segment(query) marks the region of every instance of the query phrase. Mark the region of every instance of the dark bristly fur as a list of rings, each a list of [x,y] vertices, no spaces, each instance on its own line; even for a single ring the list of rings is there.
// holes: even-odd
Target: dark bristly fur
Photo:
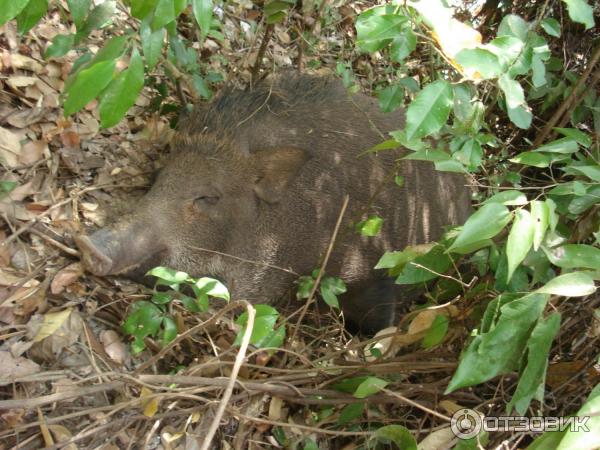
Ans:
[[[387,138],[387,133],[404,127],[404,112],[382,114],[374,99],[360,94],[350,96],[337,80],[306,76],[284,76],[265,80],[249,92],[226,88],[211,104],[199,106],[182,122],[173,145],[173,154],[150,191],[142,200],[133,213],[89,237],[80,237],[78,241],[87,267],[96,274],[143,272],[153,265],[161,264],[185,271],[195,276],[212,276],[223,280],[235,296],[259,303],[273,303],[289,290],[296,277],[275,267],[285,268],[300,274],[307,274],[321,263],[345,195],[350,195],[349,207],[326,270],[327,274],[343,277],[350,291],[340,299],[346,317],[369,333],[394,321],[397,289],[372,269],[383,252],[439,239],[444,226],[462,223],[470,211],[470,194],[461,175],[436,172],[430,163],[411,161],[395,162],[399,153],[359,154]],[[385,219],[377,237],[362,237],[354,231],[353,224],[370,214],[378,214]],[[398,187],[391,180],[396,173],[405,177],[405,187]]]

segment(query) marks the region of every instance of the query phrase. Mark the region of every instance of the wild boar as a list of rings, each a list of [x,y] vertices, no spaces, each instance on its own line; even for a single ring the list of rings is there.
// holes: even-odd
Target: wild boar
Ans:
[[[180,123],[167,162],[148,193],[140,200],[133,212],[89,236],[76,237],[85,267],[95,275],[140,274],[157,265],[169,266],[196,276],[212,276],[226,283],[233,296],[257,303],[274,303],[290,290],[298,274],[308,274],[321,264],[346,194],[351,199],[325,272],[344,279],[349,291],[339,298],[346,320],[368,333],[389,325],[394,318],[397,292],[374,266],[384,252],[439,239],[444,226],[462,224],[470,212],[470,193],[463,175],[437,172],[430,162],[400,160],[398,151],[364,152],[387,138],[387,133],[404,127],[404,112],[382,114],[375,99],[362,94],[350,95],[336,79],[307,76],[275,76],[246,91],[227,87],[212,103],[200,105]],[[374,237],[360,236],[353,225],[373,213],[384,218],[380,233]],[[405,177],[403,187],[393,183],[394,175]]]

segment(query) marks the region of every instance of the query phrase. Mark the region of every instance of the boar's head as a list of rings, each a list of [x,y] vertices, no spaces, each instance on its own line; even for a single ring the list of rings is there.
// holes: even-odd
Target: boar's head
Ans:
[[[200,134],[193,137],[181,135],[175,140],[174,151],[149,191],[139,202],[133,212],[89,236],[79,235],[75,240],[82,253],[82,259],[87,269],[97,275],[121,274],[139,278],[149,269],[158,265],[173,267],[197,276],[210,274],[217,275],[225,269],[215,266],[221,259],[212,257],[210,253],[227,252],[229,248],[252,245],[251,241],[260,231],[265,209],[279,202],[289,184],[296,176],[308,158],[307,153],[299,148],[279,147],[252,152],[240,150],[234,140]]]

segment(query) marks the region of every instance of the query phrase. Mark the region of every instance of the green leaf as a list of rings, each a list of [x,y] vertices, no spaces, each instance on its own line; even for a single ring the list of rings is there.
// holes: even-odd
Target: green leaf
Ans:
[[[212,21],[213,8],[213,4],[212,0],[192,0],[193,13],[197,23],[198,23],[201,33],[200,42],[203,42],[207,35],[211,25]]]
[[[0,0],[0,26],[4,25],[5,23],[14,18],[26,7],[30,0]]]
[[[343,425],[347,423],[351,422],[357,419],[363,415],[365,405],[362,403],[353,403],[344,407],[340,412],[337,422],[338,425]]]
[[[489,203],[484,205],[469,217],[456,239],[449,249],[451,251],[485,239],[490,239],[498,234],[510,221],[512,217],[509,210],[503,205],[499,203]]]
[[[323,299],[330,307],[337,308],[339,309],[339,303],[336,295],[344,294],[347,290],[347,289],[344,283],[341,279],[336,277],[327,276],[322,278],[320,286],[320,292]]]
[[[573,175],[582,175],[587,177],[596,182],[600,182],[600,165],[586,165],[582,166],[569,166],[562,169],[565,173]]]
[[[550,222],[550,210],[548,203],[540,201],[532,201],[530,205],[531,214],[534,225],[533,250],[537,251],[544,238]]]
[[[64,103],[64,113],[65,117],[70,115],[80,110],[96,97],[112,80],[116,63],[113,59],[108,61],[102,61],[80,71],[66,93],[67,97]]]
[[[518,206],[524,205],[528,203],[528,200],[525,194],[517,190],[506,190],[498,193],[487,199],[483,202],[484,204],[491,203],[501,203],[505,205]]]
[[[153,30],[157,30],[161,28],[167,24],[175,20],[176,17],[175,12],[175,2],[172,0],[158,0],[154,13],[153,19],[151,24]]]
[[[483,79],[488,79],[497,77],[502,71],[502,67],[498,58],[495,54],[488,50],[481,48],[475,48],[473,49],[463,49],[456,55],[455,60],[464,68],[477,71]]]
[[[357,231],[359,231],[362,236],[370,236],[368,237],[376,236],[380,231],[383,223],[383,219],[379,216],[371,215],[365,220],[360,222],[356,225]]]
[[[142,59],[137,50],[135,48],[129,63],[128,68],[120,73],[111,83],[103,93],[99,102],[99,110],[102,128],[108,128],[118,124],[125,115],[129,109],[135,102],[144,84],[144,69]]]
[[[588,4],[586,0],[562,0],[567,6],[569,17],[575,22],[580,23],[584,25],[586,30],[594,27],[595,23],[593,13],[593,8]]]
[[[408,247],[402,251],[386,252],[380,259],[375,267],[376,269],[389,268],[387,269],[396,268],[402,268],[408,262],[413,260],[417,257],[426,253],[434,247],[427,247],[426,249],[422,247]]]
[[[385,380],[375,377],[369,376],[358,386],[353,394],[355,397],[360,399],[365,398],[378,392],[386,386],[389,382]]]
[[[297,281],[298,286],[297,291],[297,298],[302,299],[308,299],[312,290],[314,286],[315,280],[312,276],[301,276]]]
[[[176,338],[178,333],[177,327],[175,321],[171,317],[165,316],[162,321],[162,329],[159,335],[159,337],[163,346],[166,346]]]
[[[230,294],[226,286],[221,283],[220,281],[213,278],[207,277],[203,277],[194,282],[192,287],[197,297],[201,295],[205,295],[216,298],[220,298],[226,301],[230,301]]]
[[[112,1],[106,1],[100,4],[93,9],[88,16],[83,27],[76,35],[76,41],[88,35],[92,31],[96,29],[100,29],[108,25],[116,11],[116,2],[111,0]]]
[[[394,283],[402,285],[422,283],[436,278],[441,274],[445,273],[452,266],[452,261],[450,257],[445,251],[444,245],[436,245],[430,251],[423,255],[417,257],[413,260],[408,262],[397,277]]]
[[[576,417],[590,417],[586,422],[587,429],[572,430],[568,430],[556,450],[590,450],[600,448],[600,416],[598,413],[600,410],[600,385],[596,385],[590,394],[587,400],[576,414]]]
[[[465,141],[459,150],[452,155],[454,159],[458,161],[463,165],[467,166],[469,170],[474,170],[481,165],[483,155],[483,151],[480,144],[476,139],[470,138]],[[457,170],[459,172],[463,171],[462,167]],[[445,170],[443,169],[439,169],[438,165],[435,166],[440,170]],[[447,162],[451,164],[451,161]]]
[[[13,181],[4,180],[0,180],[0,200],[7,196],[12,191],[17,187],[17,183]]]
[[[541,22],[541,26],[548,35],[555,37],[560,37],[561,33],[560,24],[556,19],[550,17],[544,18]]]
[[[553,313],[548,318],[539,320],[532,332],[527,344],[527,364],[520,377],[515,393],[506,408],[507,415],[511,413],[514,406],[519,415],[524,416],[532,399],[536,397],[545,383],[548,361],[548,357],[552,342],[558,331],[560,326],[561,316],[559,313]],[[543,397],[538,400],[542,401]]]
[[[74,44],[75,36],[74,34],[63,35],[59,34],[54,37],[51,44],[47,48],[44,55],[46,59],[62,57],[72,49]]]
[[[261,347],[264,340],[270,339],[272,334],[274,331],[274,326],[279,315],[277,311],[271,306],[262,304],[253,305],[256,311],[253,328],[251,334],[250,343],[258,347]],[[234,342],[234,345],[240,345],[246,330],[248,319],[248,313],[244,311],[235,322],[237,326],[242,326],[242,330],[238,333]]]
[[[137,338],[142,339],[147,336],[155,336],[158,332],[164,316],[163,312],[159,307],[152,303],[147,301],[139,301],[132,304],[131,312],[125,321],[123,327],[124,332]]]
[[[552,129],[554,130],[570,139],[574,140],[581,145],[587,148],[592,144],[592,140],[589,135],[577,129],[573,128],[562,128],[556,127]]]
[[[150,24],[148,20],[143,20],[140,25],[140,34],[142,49],[148,69],[151,70],[156,66],[161,54],[165,37],[165,30],[161,28],[155,31],[152,31]]]
[[[91,0],[67,0],[68,5],[72,20],[78,30],[82,27],[91,5]]]
[[[391,112],[395,110],[402,105],[404,97],[404,88],[397,84],[389,86],[378,93],[379,103],[380,109],[384,112]]]
[[[416,48],[417,42],[417,38],[412,29],[407,27],[403,27],[399,35],[393,39],[390,50],[390,57],[392,61],[400,63],[412,53]]]
[[[26,8],[22,10],[16,18],[17,22],[17,29],[19,33],[23,35],[36,25],[41,18],[45,15],[48,8],[48,0],[30,0]]]
[[[552,279],[542,287],[536,290],[536,292],[547,294],[564,296],[567,297],[573,297],[586,296],[594,293],[596,289],[593,277],[588,272],[572,272],[570,273],[564,274]]]
[[[489,44],[485,45],[485,49],[489,50],[497,56],[499,61],[501,64],[503,71],[505,71],[514,64],[517,59],[523,53],[524,42],[516,37],[510,36],[501,36],[492,40]],[[507,76],[510,74],[506,74],[503,76]]]
[[[534,54],[532,59],[532,63],[531,67],[532,71],[532,81],[535,88],[538,88],[547,84],[546,75],[546,67],[540,56],[536,54]]]
[[[460,363],[445,393],[447,394],[463,387],[471,386],[485,382],[499,375],[514,371],[519,365],[533,326],[542,314],[548,300],[548,296],[544,294],[530,294],[523,297],[506,302],[500,308],[500,317],[489,329],[474,338],[462,355]],[[491,302],[488,308],[496,308],[498,302]],[[482,321],[482,330],[486,329]]]
[[[433,149],[425,149],[427,150],[422,150],[411,152],[407,155],[401,159],[411,160],[428,161],[435,162],[446,161],[451,159],[450,155],[441,150]]]
[[[166,304],[170,303],[174,298],[173,295],[173,291],[169,291],[171,292],[154,292],[154,293],[151,299],[152,302],[159,305]]]
[[[550,166],[551,160],[550,156],[543,153],[535,152],[529,151],[531,152],[524,152],[520,153],[513,158],[508,160],[512,162],[529,166],[544,168]]]
[[[578,151],[578,146],[577,141],[569,137],[558,139],[535,149],[536,152],[554,153],[565,154],[570,154],[574,153]]]
[[[527,36],[529,29],[529,25],[524,19],[517,15],[511,14],[504,16],[499,26],[497,36],[511,36],[517,38],[523,42],[527,41]]]
[[[153,276],[157,278],[163,283],[159,284],[174,285],[178,285],[185,282],[189,281],[191,279],[187,273],[166,267],[159,266],[150,270],[145,274],[148,276]]]
[[[542,247],[552,264],[565,269],[584,268],[596,270],[600,270],[600,249],[597,248],[590,245],[580,244],[567,244],[548,250]]]
[[[515,108],[521,105],[525,102],[525,98],[523,89],[519,83],[519,82],[515,80],[508,77],[508,75],[504,74],[499,78],[498,83],[499,87],[503,92],[505,96],[508,109],[509,108]]]
[[[426,86],[416,97],[414,101],[412,101],[407,110],[406,128],[405,128],[407,140],[425,137],[440,130],[442,126],[446,123],[453,104],[453,91],[451,85],[446,81],[442,80],[438,80]]]
[[[531,125],[532,118],[532,114],[525,103],[516,107],[515,108],[507,107],[507,110],[509,118],[513,124],[522,129],[528,129]]]
[[[149,18],[149,14],[155,9],[158,0],[130,0],[131,8],[131,14],[135,17],[141,20]]]
[[[509,282],[515,270],[525,258],[532,246],[535,230],[535,224],[529,211],[520,208],[516,213],[514,221],[507,239],[506,252],[508,263],[508,267],[507,282]]]
[[[397,445],[397,449],[408,450],[417,450],[417,444],[415,439],[406,427],[399,425],[389,425],[378,428],[373,437],[379,441],[387,443],[390,441]]]
[[[436,316],[430,327],[427,331],[423,339],[422,344],[423,348],[428,349],[440,344],[443,340],[447,333],[449,324],[449,320],[447,316],[441,314]]]
[[[394,39],[401,35],[403,26],[407,23],[408,19],[404,16],[394,14],[378,15],[372,13],[371,9],[359,15],[356,23],[357,37],[356,44],[359,49],[364,52],[375,52],[381,49],[387,45]]]

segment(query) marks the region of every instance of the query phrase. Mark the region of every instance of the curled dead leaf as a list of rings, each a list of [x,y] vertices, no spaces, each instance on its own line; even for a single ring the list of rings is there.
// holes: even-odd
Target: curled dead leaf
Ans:
[[[53,295],[59,294],[64,291],[66,287],[67,287],[76,281],[83,273],[83,269],[80,263],[73,263],[57,272],[52,281],[50,289]]]
[[[127,349],[125,345],[121,340],[121,336],[112,330],[105,330],[100,335],[100,340],[104,346],[104,350],[113,361],[121,365],[123,364],[127,356]]]
[[[21,145],[19,136],[6,128],[0,127],[0,161],[10,167],[14,167],[18,165],[18,159],[21,152]]]
[[[19,160],[23,165],[32,164],[38,161],[43,157],[45,152],[48,152],[48,148],[47,143],[43,140],[37,140],[35,141],[30,141],[23,145],[21,153],[19,156]]]
[[[21,356],[15,357],[8,351],[0,351],[0,360],[3,364],[0,364],[0,386],[2,386],[13,383],[16,378],[22,377],[40,372],[40,366],[33,361]]]

